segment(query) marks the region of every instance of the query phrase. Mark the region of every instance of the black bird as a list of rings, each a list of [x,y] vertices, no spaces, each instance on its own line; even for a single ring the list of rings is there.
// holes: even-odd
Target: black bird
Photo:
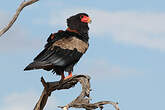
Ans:
[[[47,42],[44,49],[38,56],[34,58],[33,62],[28,65],[24,70],[43,69],[48,71],[52,70],[52,72],[58,74],[56,75],[61,75],[61,79],[63,80],[72,77],[72,73],[74,65],[78,62],[84,53],[85,53],[89,46],[88,41],[89,38],[88,33],[89,28],[88,25],[91,21],[90,17],[85,13],[79,13],[67,19],[67,24],[68,28],[64,31],[61,30],[56,33],[53,33],[48,37]],[[69,73],[70,74],[66,77],[65,78],[64,71],[65,71]]]

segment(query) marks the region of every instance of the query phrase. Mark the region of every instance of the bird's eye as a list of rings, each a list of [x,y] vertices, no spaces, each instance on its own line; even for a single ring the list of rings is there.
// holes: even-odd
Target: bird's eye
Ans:
[[[83,15],[81,15],[80,18],[81,19],[85,16]]]

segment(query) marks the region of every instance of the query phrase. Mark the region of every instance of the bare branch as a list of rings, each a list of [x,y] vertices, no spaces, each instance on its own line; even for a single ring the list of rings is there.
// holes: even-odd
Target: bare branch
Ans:
[[[20,13],[23,9],[23,8],[36,2],[40,0],[30,0],[28,1],[23,1],[18,8],[16,12],[11,20],[8,24],[9,25],[7,25],[2,29],[0,31],[0,37],[11,28],[11,27],[17,19]]]
[[[67,89],[68,89],[75,86],[79,81],[82,86],[82,90],[79,96],[74,100],[70,103],[64,106],[60,106],[58,107],[64,109],[62,110],[67,110],[72,107],[73,108],[85,108],[87,110],[93,110],[99,108],[102,110],[103,109],[103,105],[108,104],[109,104],[113,105],[116,110],[119,110],[118,103],[117,103],[110,101],[102,101],[95,103],[91,104],[90,101],[90,90],[91,92],[90,85],[90,78],[89,76],[81,75],[74,75],[73,77],[63,81],[49,82],[44,82],[46,81],[42,78],[41,77],[41,81],[44,87],[44,89],[41,96],[34,109],[35,110],[43,110],[43,109],[46,104],[48,97],[52,94],[50,93],[56,90]]]

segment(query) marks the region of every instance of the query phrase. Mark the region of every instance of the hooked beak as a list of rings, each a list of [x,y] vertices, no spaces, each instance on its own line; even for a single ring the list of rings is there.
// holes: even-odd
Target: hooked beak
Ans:
[[[85,16],[80,20],[83,22],[87,23],[91,23],[92,21],[90,17]]]
[[[92,21],[90,17],[89,17],[87,22],[90,24],[92,23]]]

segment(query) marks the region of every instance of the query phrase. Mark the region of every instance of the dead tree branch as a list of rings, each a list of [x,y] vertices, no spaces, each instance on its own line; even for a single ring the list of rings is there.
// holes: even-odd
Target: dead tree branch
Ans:
[[[23,9],[23,8],[36,2],[40,0],[30,0],[28,1],[23,1],[18,8],[16,12],[11,20],[4,28],[0,30],[0,37],[11,28],[11,27],[17,19],[20,13]]]
[[[58,107],[64,109],[62,110],[67,110],[72,107],[73,108],[83,108],[87,110],[92,110],[98,108],[101,110],[103,109],[103,105],[108,104],[109,104],[113,105],[116,110],[119,110],[118,103],[117,103],[110,101],[102,101],[95,103],[91,104],[90,101],[90,90],[91,92],[90,85],[90,77],[86,75],[74,75],[73,77],[63,81],[49,82],[45,82],[45,81],[42,76],[41,80],[42,84],[44,87],[44,89],[34,109],[32,110],[43,110],[43,109],[47,102],[48,98],[51,94],[53,91],[58,90],[64,89],[68,89],[75,86],[79,81],[82,86],[82,91],[80,95],[74,100],[70,103],[64,106],[60,106]]]

